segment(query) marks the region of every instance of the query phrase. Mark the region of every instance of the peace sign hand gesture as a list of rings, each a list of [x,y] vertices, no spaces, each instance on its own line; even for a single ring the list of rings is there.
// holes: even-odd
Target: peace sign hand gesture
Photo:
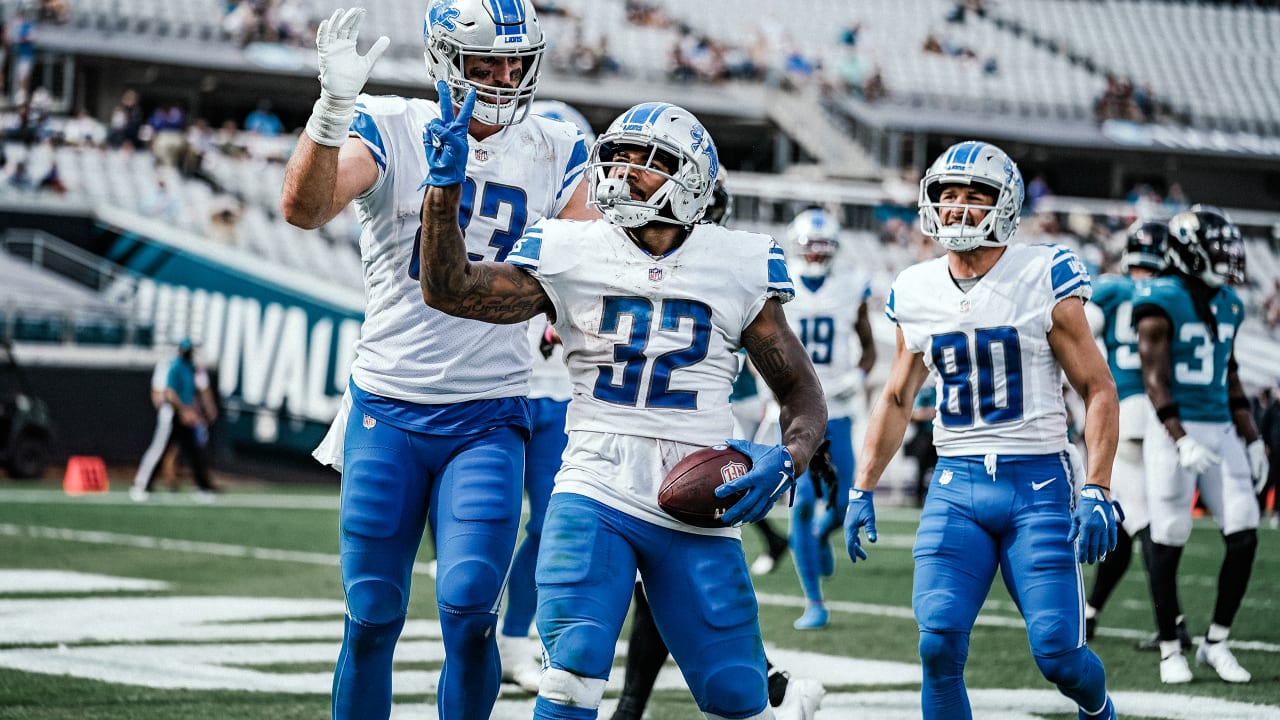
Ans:
[[[429,121],[424,127],[423,142],[429,169],[427,176],[418,189],[429,186],[442,187],[460,184],[465,180],[468,152],[468,130],[476,99],[475,87],[470,88],[464,101],[455,115],[449,88],[444,81],[438,81],[437,88],[440,100],[440,118]]]

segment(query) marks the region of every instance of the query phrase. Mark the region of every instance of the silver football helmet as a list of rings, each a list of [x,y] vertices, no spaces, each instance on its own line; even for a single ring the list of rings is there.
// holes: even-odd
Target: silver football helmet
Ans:
[[[793,264],[800,276],[813,278],[824,277],[830,273],[839,248],[839,223],[832,214],[822,208],[809,208],[798,214],[787,228],[788,252],[792,254]]]
[[[588,145],[594,142],[596,136],[589,122],[582,113],[569,104],[556,100],[534,100],[529,113],[557,120],[572,123],[584,134]]]
[[[472,86],[478,91],[472,118],[489,125],[509,125],[519,123],[527,115],[536,90],[545,42],[532,2],[528,0],[430,0],[424,19],[425,58],[428,72],[433,81],[444,81],[448,84],[453,103],[460,106]],[[521,59],[523,74],[514,88],[506,88],[467,79],[464,70],[465,58],[475,57],[516,58]]]
[[[998,147],[981,141],[966,141],[952,146],[934,161],[921,181],[918,204],[922,233],[940,242],[947,250],[959,252],[969,251],[981,246],[996,247],[1006,245],[1017,229],[1024,196],[1024,185],[1020,171],[1010,157]],[[987,206],[940,203],[943,187],[948,185],[980,185],[995,196],[994,204]],[[986,216],[976,225],[942,225],[939,210],[944,208],[986,211]]]
[[[634,106],[614,120],[593,146],[588,163],[588,205],[596,207],[612,222],[623,227],[637,227],[653,222],[687,225],[699,221],[711,201],[716,180],[720,172],[718,155],[709,133],[693,114],[682,108],[667,103],[649,102]],[[610,172],[616,166],[657,174],[665,178],[665,183],[646,200],[632,199],[629,185],[623,177],[611,177]],[[613,159],[622,145],[649,149],[647,161],[642,165]],[[653,163],[657,157],[671,170],[665,173]]]

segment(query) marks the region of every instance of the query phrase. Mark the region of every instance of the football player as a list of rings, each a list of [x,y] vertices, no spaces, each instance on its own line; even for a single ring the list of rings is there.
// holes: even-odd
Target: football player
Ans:
[[[549,505],[537,570],[538,628],[549,658],[535,706],[535,718],[596,718],[638,569],[656,621],[702,712],[709,718],[772,718],[756,601],[736,525],[758,520],[791,488],[821,440],[826,418],[821,388],[801,345],[787,325],[781,304],[793,294],[781,249],[769,237],[698,222],[711,198],[720,163],[711,136],[690,112],[662,102],[636,105],[614,121],[593,147],[587,171],[589,200],[606,218],[588,223],[544,219],[528,230],[504,263],[469,261],[457,225],[469,100],[454,120],[429,124],[424,141],[429,170],[423,216],[421,296],[433,307],[474,320],[518,323],[543,312],[552,317],[563,340],[574,391],[566,420],[570,439]],[[744,493],[723,515],[724,528],[697,528],[678,521],[661,511],[655,498],[662,479],[680,459],[702,447],[724,442],[733,429],[728,400],[742,345],[784,407],[782,444],[726,441],[752,459],[752,470],[716,489],[719,496]]]
[[[865,527],[868,542],[876,539],[873,490],[903,439],[917,393],[932,370],[937,373],[938,400],[934,439],[939,457],[923,508],[913,554],[915,562],[912,603],[920,634],[923,717],[927,720],[964,720],[972,717],[963,677],[971,631],[998,569],[1025,622],[1031,650],[1040,673],[1078,706],[1080,719],[1109,720],[1115,716],[1101,661],[1085,644],[1080,562],[1094,563],[1116,546],[1116,512],[1107,494],[1117,439],[1118,399],[1113,379],[1091,333],[1084,309],[1091,283],[1084,265],[1071,250],[1055,245],[1012,245],[1024,196],[1022,174],[1005,152],[988,142],[966,141],[947,148],[922,177],[919,198],[921,230],[948,250],[944,256],[906,268],[893,285],[885,312],[897,326],[897,347],[886,385],[872,413],[845,521],[847,549],[851,560],[866,559],[859,532]],[[1067,451],[1067,414],[1061,387],[1063,373],[1084,402],[1088,473],[1078,498],[1073,497],[1073,471]]]
[[[1245,281],[1244,247],[1238,228],[1217,208],[1197,205],[1169,219],[1165,275],[1139,288],[1133,308],[1143,382],[1158,420],[1147,425],[1142,456],[1146,464],[1152,547],[1151,576],[1161,653],[1160,676],[1163,683],[1187,683],[1193,678],[1175,629],[1179,607],[1176,577],[1182,550],[1191,534],[1193,493],[1196,489],[1220,529],[1226,545],[1211,624],[1196,654],[1197,663],[1210,665],[1225,682],[1244,683],[1252,678],[1228,649],[1229,630],[1247,588],[1257,546],[1256,528],[1260,519],[1253,486],[1267,478],[1267,458],[1234,359],[1234,337],[1244,317],[1244,304],[1230,285]]]
[[[591,217],[581,179],[588,151],[581,133],[568,124],[527,115],[537,85],[545,41],[530,0],[432,0],[424,24],[428,75],[437,81],[438,100],[360,94],[372,68],[390,40],[380,37],[364,56],[355,49],[365,8],[338,10],[317,29],[321,94],[288,165],[281,204],[286,220],[304,228],[319,227],[355,199],[362,222],[361,246],[367,307],[351,375],[349,399],[330,432],[345,439],[323,459],[342,468],[340,524],[341,574],[348,613],[333,685],[333,718],[387,718],[390,713],[393,651],[405,620],[415,555],[429,521],[437,550],[436,593],[445,655],[436,698],[440,718],[488,718],[499,689],[500,665],[495,639],[498,606],[518,535],[525,442],[529,432],[528,379],[531,360],[525,325],[495,325],[456,318],[423,305],[419,286],[418,221],[428,169],[422,147],[423,126],[453,114],[454,104],[469,93],[479,93],[457,157],[467,251],[485,259],[503,259],[528,225],[544,216]]]
[[[632,619],[622,690],[611,720],[641,720],[658,675],[669,656],[669,651],[656,626],[641,582],[636,581]],[[788,672],[776,666],[766,657],[769,703],[773,707],[776,720],[812,720],[826,692],[821,684],[809,678],[792,678]],[[735,422],[734,438],[755,440],[765,403],[757,390],[756,374],[745,359],[745,351],[740,351],[743,360],[730,397]],[[725,172],[722,168],[702,221],[723,225],[731,215],[733,197],[725,188]],[[768,550],[754,561],[751,567],[752,574],[764,574],[756,570],[763,560],[768,560],[771,566],[788,547],[786,538],[772,529],[765,517],[753,524],[764,536]],[[809,472],[814,472],[813,463],[819,462],[822,453],[815,453]]]
[[[542,669],[541,645],[528,639],[536,608],[535,566],[547,504],[567,441],[564,427],[571,386],[563,358],[563,345],[547,317],[539,316],[529,321],[528,334],[533,362],[529,383],[530,393],[531,432],[525,449],[524,489],[528,499],[529,517],[525,525],[525,538],[516,551],[507,582],[507,603],[503,613],[498,643],[504,681],[513,682],[529,693],[536,693]],[[594,142],[594,132],[585,117],[573,107],[560,101],[534,99],[530,112],[534,115],[570,123],[581,132],[588,146]]]
[[[870,293],[870,281],[859,273],[834,270],[840,245],[838,220],[823,208],[809,208],[798,214],[788,227],[788,257],[793,276],[797,276],[796,295],[787,312],[788,322],[804,345],[823,385],[827,403],[828,421],[825,435],[835,470],[832,486],[816,481],[811,472],[797,481],[797,499],[792,509],[789,540],[799,580],[807,602],[805,611],[792,625],[800,631],[825,627],[830,616],[822,598],[821,578],[834,574],[834,558],[828,536],[842,525],[855,465],[852,437],[855,402],[876,359],[867,303]],[[824,499],[825,512],[817,516],[818,499]],[[854,353],[855,339],[859,350]]]
[[[1167,225],[1164,221],[1137,221],[1129,228],[1121,261],[1123,274],[1102,274],[1094,284],[1091,302],[1085,307],[1095,334],[1101,339],[1120,400],[1119,439],[1112,476],[1112,496],[1125,510],[1119,530],[1117,546],[1099,565],[1085,609],[1086,640],[1092,640],[1096,630],[1097,616],[1129,567],[1133,555],[1132,540],[1138,539],[1145,567],[1150,567],[1151,548],[1142,447],[1146,424],[1153,411],[1143,389],[1136,335],[1132,321],[1133,299],[1137,289],[1164,269]],[[1185,649],[1191,647],[1191,639],[1179,614],[1179,637]],[[1158,636],[1139,645],[1140,649],[1158,650]]]

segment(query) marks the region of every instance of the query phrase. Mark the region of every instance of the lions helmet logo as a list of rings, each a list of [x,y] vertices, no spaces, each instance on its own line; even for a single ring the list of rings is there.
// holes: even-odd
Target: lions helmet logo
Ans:
[[[432,6],[429,15],[431,26],[439,25],[448,31],[455,31],[457,27],[455,20],[460,16],[460,11],[454,6],[455,0],[438,0]]]

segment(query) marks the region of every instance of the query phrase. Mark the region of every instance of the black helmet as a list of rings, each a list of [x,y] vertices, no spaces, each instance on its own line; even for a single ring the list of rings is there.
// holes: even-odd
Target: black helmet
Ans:
[[[1167,265],[1165,256],[1167,247],[1168,229],[1167,223],[1162,221],[1137,221],[1127,230],[1125,250],[1120,262],[1126,271],[1131,268],[1146,268],[1158,272],[1164,270]]]
[[[1170,267],[1182,274],[1198,278],[1211,287],[1217,287],[1227,283],[1237,284],[1245,281],[1245,248],[1239,231],[1222,210],[1215,207],[1197,204],[1171,218],[1168,223],[1168,244],[1165,255]]]

